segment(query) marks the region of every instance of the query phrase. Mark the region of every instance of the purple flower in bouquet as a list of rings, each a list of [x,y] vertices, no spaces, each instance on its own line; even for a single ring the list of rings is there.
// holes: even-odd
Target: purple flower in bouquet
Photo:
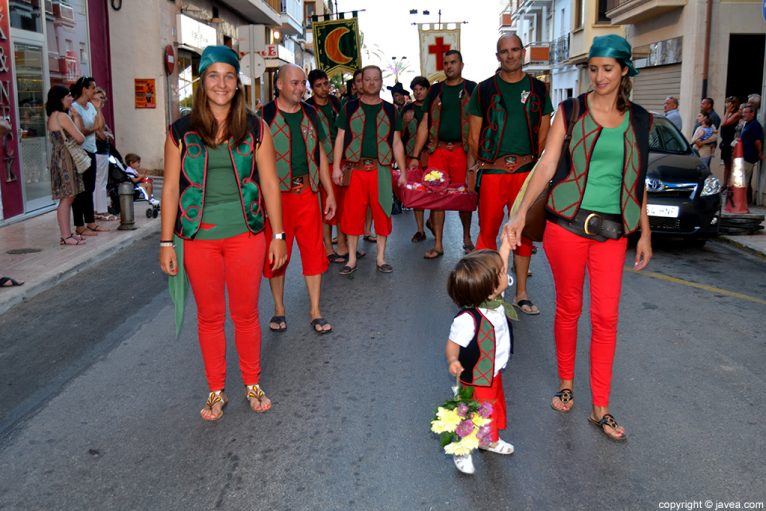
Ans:
[[[456,409],[456,410],[459,416],[462,417],[466,417],[466,414],[467,416],[469,410],[468,406],[464,403],[459,403]]]
[[[478,430],[477,436],[479,443],[481,447],[485,447],[491,443],[490,434],[490,426],[483,426]]]
[[[461,422],[457,427],[455,433],[461,438],[465,437],[469,435],[473,432],[474,427],[473,423],[470,419],[466,419]]]
[[[480,416],[486,418],[490,417],[492,415],[493,409],[492,404],[488,402],[482,402],[482,403],[477,410]]]

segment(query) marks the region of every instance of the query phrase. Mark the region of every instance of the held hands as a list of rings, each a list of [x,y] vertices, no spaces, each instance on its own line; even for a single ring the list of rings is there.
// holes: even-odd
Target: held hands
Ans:
[[[522,240],[522,233],[525,223],[525,214],[519,212],[507,222],[503,228],[503,242],[505,242],[506,236],[511,250],[518,248],[521,244]]]
[[[174,247],[160,247],[160,254],[159,258],[161,269],[164,273],[170,276],[175,276],[178,272],[178,265],[176,253]]]
[[[271,270],[274,271],[278,269],[284,265],[287,259],[286,240],[271,240],[268,253],[268,261],[271,266]]]
[[[449,371],[452,376],[457,376],[462,373],[464,369],[459,361],[460,360],[453,360],[449,365]]]
[[[642,234],[636,246],[636,255],[634,265],[634,271],[640,271],[647,267],[652,257],[651,235],[647,233],[648,234]]]

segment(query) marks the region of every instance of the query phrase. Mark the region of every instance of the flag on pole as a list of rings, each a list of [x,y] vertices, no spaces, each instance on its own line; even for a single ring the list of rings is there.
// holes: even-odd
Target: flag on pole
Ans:
[[[318,68],[324,70],[329,76],[346,71],[351,72],[361,67],[361,48],[358,27],[358,20],[355,16],[348,19],[340,19],[329,21],[316,22],[312,23],[316,64]]]
[[[423,23],[418,25],[420,48],[421,75],[426,77],[432,82],[436,80],[441,80],[445,79],[443,61],[444,55],[448,50],[460,50],[460,24],[440,24]]]

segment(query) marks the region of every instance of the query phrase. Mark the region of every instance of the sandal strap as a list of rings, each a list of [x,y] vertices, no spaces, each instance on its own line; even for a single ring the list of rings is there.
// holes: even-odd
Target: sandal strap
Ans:
[[[265,392],[260,388],[258,384],[253,384],[255,385],[250,385],[246,386],[246,399],[250,399],[254,398],[260,400],[265,396]]]
[[[567,403],[573,400],[573,392],[571,389],[565,388],[554,394],[554,397],[558,397],[561,402],[563,403]]]
[[[614,418],[613,415],[607,413],[597,422],[600,427],[608,426],[616,430],[619,426],[619,425]]]
[[[206,402],[205,407],[212,411],[212,407],[218,403],[223,401],[222,395],[222,391],[215,391],[210,393]]]

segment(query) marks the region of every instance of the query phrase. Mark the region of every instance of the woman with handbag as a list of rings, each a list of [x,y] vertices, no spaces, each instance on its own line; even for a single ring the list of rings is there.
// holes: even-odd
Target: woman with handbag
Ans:
[[[82,77],[70,86],[70,92],[75,100],[72,104],[70,114],[79,131],[84,135],[85,139],[81,146],[87,153],[91,161],[89,168],[81,174],[86,189],[76,197],[72,208],[76,233],[82,236],[96,236],[98,232],[108,230],[95,223],[95,216],[93,194],[96,183],[96,132],[102,128],[98,121],[98,113],[94,105],[90,102],[96,91],[96,81],[91,77]]]
[[[638,72],[633,66],[631,47],[624,38],[614,35],[594,37],[588,63],[592,91],[562,103],[549,135],[549,141],[517,213],[504,227],[513,247],[519,245],[529,206],[552,180],[552,184],[546,206],[548,220],[543,239],[543,245],[552,270],[556,291],[556,313],[554,331],[560,386],[551,403],[552,409],[564,413],[570,412],[574,404],[573,384],[578,322],[582,307],[584,275],[587,267],[591,294],[590,378],[592,397],[592,408],[588,420],[612,441],[624,441],[627,437],[625,431],[608,411],[616,340],[621,282],[627,246],[627,235],[641,229],[633,268],[639,270],[645,269],[652,255],[651,240],[644,185],[648,160],[648,138],[652,116],[639,105],[630,102],[631,80]],[[579,112],[568,141],[566,134],[574,102],[578,102]]]
[[[226,340],[224,330],[227,291],[245,397],[254,412],[264,412],[271,408],[271,401],[259,386],[261,333],[258,311],[259,291],[265,257],[274,271],[285,264],[287,251],[282,221],[281,195],[276,171],[275,154],[269,129],[259,117],[247,111],[243,87],[238,77],[240,56],[227,46],[209,46],[204,50],[199,63],[200,81],[194,94],[191,114],[173,123],[165,143],[161,219],[160,268],[173,279],[186,279],[179,271],[185,271],[197,304],[198,333],[209,391],[208,397],[200,413],[204,421],[214,421],[221,418],[228,399],[224,393],[226,377]],[[266,240],[263,231],[265,221],[270,221],[274,239]],[[176,304],[183,303],[183,298],[175,296]]]
[[[60,245],[80,245],[86,242],[81,236],[72,233],[70,222],[70,209],[77,195],[85,190],[82,178],[78,172],[74,161],[66,146],[66,139],[69,138],[78,143],[82,143],[85,137],[77,128],[67,113],[73,101],[72,97],[67,87],[60,85],[54,85],[49,89],[45,106],[48,117],[47,128],[51,142],[51,157],[50,168],[52,199],[60,199],[57,208],[57,219],[60,230]]]

